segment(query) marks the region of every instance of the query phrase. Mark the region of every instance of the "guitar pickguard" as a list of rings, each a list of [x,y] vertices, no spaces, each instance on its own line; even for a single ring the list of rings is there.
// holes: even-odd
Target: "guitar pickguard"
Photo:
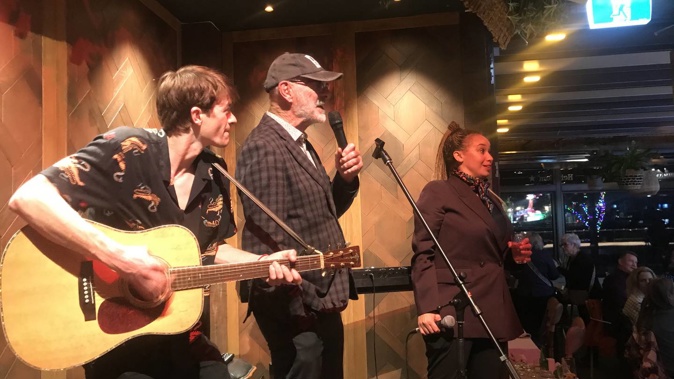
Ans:
[[[135,307],[126,299],[121,297],[107,299],[100,305],[98,313],[98,323],[100,328],[103,333],[112,334],[119,334],[131,332],[138,330],[150,324],[162,315],[166,309],[168,303],[163,303],[157,307],[143,309]]]

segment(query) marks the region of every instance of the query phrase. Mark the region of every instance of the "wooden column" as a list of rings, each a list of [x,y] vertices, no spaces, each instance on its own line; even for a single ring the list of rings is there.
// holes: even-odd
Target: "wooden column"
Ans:
[[[42,167],[47,168],[67,154],[67,124],[68,118],[67,111],[68,47],[66,41],[66,0],[51,0],[43,3],[42,68]],[[67,375],[66,369],[56,371],[42,371],[40,375],[41,379],[66,379]]]
[[[67,123],[68,119],[67,110],[68,47],[66,41],[66,0],[53,0],[44,3],[44,25],[42,57],[42,102],[43,106],[42,119],[42,164],[43,168],[48,167],[67,154]]]
[[[463,12],[460,16],[460,30],[462,74],[464,84],[463,89],[464,113],[465,127],[481,131],[491,141],[491,151],[495,161],[498,162],[498,140],[496,136],[496,107],[494,91],[493,64],[493,48],[489,34],[479,18],[473,13]],[[498,171],[495,169],[492,180],[492,189],[498,194],[499,188]]]
[[[336,55],[337,59],[336,65],[344,74],[342,79],[336,82],[336,92],[341,93],[344,103],[344,112],[343,119],[347,142],[354,143],[358,148],[359,133],[357,102],[356,60],[355,43],[355,30],[353,23],[346,23],[335,35],[335,41],[334,48],[344,52]],[[367,356],[365,312],[364,296],[360,296],[359,300],[350,302],[347,308],[342,314],[344,328],[344,378],[367,379],[367,359],[363,358]],[[362,246],[361,197],[359,193],[349,209],[340,219],[340,223],[344,231],[346,240],[353,245]],[[351,359],[354,357],[361,357],[360,359]]]
[[[239,302],[236,283],[228,283],[216,286],[216,290],[211,296],[211,337],[213,341],[222,351],[238,355],[240,351],[239,336],[240,320],[239,315]],[[223,33],[222,37],[221,64],[220,70],[231,78],[233,73],[233,58],[232,54],[233,46],[231,33]],[[235,171],[237,149],[236,142],[236,124],[230,130],[230,141],[228,146],[219,152],[224,158],[227,164],[228,171],[233,175]],[[236,216],[238,209],[238,196],[235,185],[230,185],[231,203],[233,212]],[[226,242],[235,247],[239,247],[238,239],[236,235]]]

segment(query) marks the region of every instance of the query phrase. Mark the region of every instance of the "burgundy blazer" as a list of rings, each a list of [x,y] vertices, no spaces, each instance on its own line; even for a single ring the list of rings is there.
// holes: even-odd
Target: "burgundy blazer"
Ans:
[[[501,341],[511,340],[519,336],[523,331],[512,302],[503,267],[507,257],[512,262],[508,246],[512,227],[497,196],[490,195],[494,204],[492,215],[468,185],[453,175],[447,180],[430,182],[424,187],[418,201],[420,211],[457,271],[467,273],[466,286],[480,309],[495,337]],[[415,300],[418,314],[438,312],[443,316],[456,314],[453,306],[446,306],[459,291],[452,274],[420,220],[416,215],[413,240],[412,277]],[[464,337],[469,338],[489,338],[483,327],[469,306],[465,311]]]

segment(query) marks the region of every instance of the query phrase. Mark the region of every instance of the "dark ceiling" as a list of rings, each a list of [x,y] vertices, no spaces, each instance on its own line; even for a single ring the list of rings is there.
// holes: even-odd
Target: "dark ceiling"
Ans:
[[[674,0],[653,0],[653,18],[649,25],[618,29],[588,30],[583,6],[576,4],[570,22],[577,30],[564,41],[552,47],[541,47],[541,40],[532,40],[527,44],[515,36],[506,50],[497,52],[495,74],[498,117],[511,119],[511,132],[499,136],[499,150],[506,152],[501,159],[516,165],[548,161],[558,162],[607,148],[621,149],[633,140],[639,141],[641,146],[648,146],[663,154],[674,166],[674,97],[672,93],[674,55],[658,64],[650,61],[651,52],[665,52],[674,50]],[[402,0],[398,2],[374,0],[156,0],[185,25],[193,23],[212,23],[222,32],[410,16],[464,10],[461,0]],[[534,85],[521,88],[521,63],[528,60],[540,60],[542,80]],[[507,114],[508,102],[500,99],[513,92],[523,94],[525,109],[517,114]],[[266,3],[275,7],[274,13],[264,13]],[[600,97],[591,95],[599,90]],[[502,70],[509,65],[511,70]]]
[[[674,0],[653,0],[653,20],[647,25],[622,28],[589,30],[586,25],[584,7],[576,10],[577,30],[567,35],[565,41],[555,44],[532,40],[527,47],[518,38],[495,58],[495,83],[498,119],[508,119],[509,132],[499,136],[499,149],[502,163],[518,166],[543,162],[567,162],[586,157],[594,151],[610,150],[621,154],[634,141],[640,148],[649,148],[665,156],[667,165],[674,165],[674,53]],[[523,77],[529,74],[539,75],[541,79],[537,83],[523,84]],[[541,66],[533,72],[526,72],[523,67],[525,61],[533,61]],[[518,112],[509,112],[507,106],[522,104],[524,108]],[[506,98],[511,94],[522,94],[522,101],[511,101]]]
[[[233,31],[338,22],[408,16],[451,11],[464,9],[460,0],[403,0],[399,2],[387,2],[379,0],[188,0],[156,0],[184,24],[206,22],[211,22],[221,31]],[[276,9],[271,14],[263,10],[268,3]]]

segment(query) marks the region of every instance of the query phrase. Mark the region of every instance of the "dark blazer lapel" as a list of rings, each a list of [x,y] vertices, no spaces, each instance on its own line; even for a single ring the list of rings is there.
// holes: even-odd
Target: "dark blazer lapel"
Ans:
[[[450,184],[455,188],[460,200],[486,224],[490,235],[494,242],[500,247],[501,244],[494,231],[497,230],[498,226],[486,207],[478,197],[461,179],[451,176],[449,179]]]
[[[284,142],[283,144],[302,168],[314,180],[327,192],[331,191],[329,179],[323,168],[314,166],[299,146],[296,141],[293,140],[287,131],[272,118],[265,114],[262,118],[261,123],[271,128]],[[320,161],[316,161],[316,165],[321,165]]]
[[[503,207],[503,203],[501,198],[492,191],[490,190],[487,196],[491,199],[495,206],[494,211],[500,212],[504,221],[506,225],[502,225],[505,229],[499,242],[499,247],[504,253],[504,257],[508,247],[507,245],[513,232],[513,228],[511,223],[506,220],[510,220],[509,219],[508,215]]]

